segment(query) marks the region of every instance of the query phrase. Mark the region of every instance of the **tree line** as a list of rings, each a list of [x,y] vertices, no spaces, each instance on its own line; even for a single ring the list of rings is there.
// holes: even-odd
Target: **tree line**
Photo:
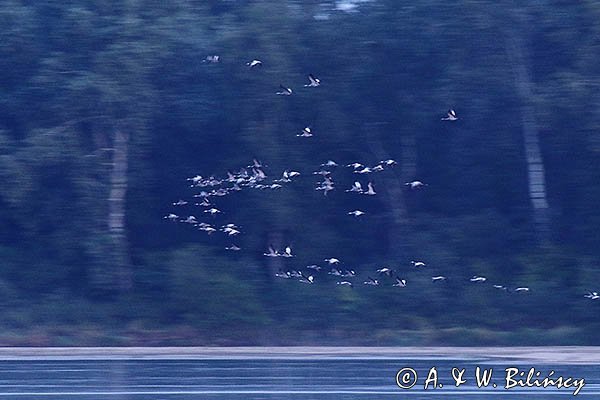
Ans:
[[[478,0],[465,0],[451,6],[437,0],[408,4],[385,0],[355,3],[334,1],[209,1],[175,0],[166,5],[134,0],[46,2],[11,0],[0,6],[0,225],[0,301],[5,343],[198,343],[202,344],[313,343],[420,344],[437,343],[598,343],[588,332],[599,325],[597,304],[582,297],[586,290],[598,290],[599,170],[598,47],[600,8],[595,2],[496,5]],[[491,279],[532,287],[529,295],[516,298],[450,281],[445,285],[427,286],[428,275],[414,275],[422,290],[333,290],[328,285],[308,287],[274,279],[275,265],[262,255],[270,242],[280,247],[293,242],[297,264],[309,264],[337,255],[362,272],[386,265],[408,268],[411,259],[425,259],[437,272],[462,277],[483,273]],[[228,242],[164,220],[176,200],[194,195],[186,179],[197,174],[221,176],[247,165],[255,158],[264,161],[273,179],[290,167],[302,171],[302,179],[277,193],[242,193],[221,203],[242,228],[243,251],[233,254],[222,249]],[[389,157],[399,162],[391,172],[372,177],[379,194],[367,205],[367,219],[358,222],[345,214],[353,204],[341,199],[345,181],[327,198],[314,190],[313,172],[325,161],[375,163]],[[309,72],[322,79],[320,88],[301,90]],[[425,191],[408,191],[403,183],[416,179],[429,183]],[[275,95],[280,84],[294,87],[294,95],[284,99]],[[295,135],[307,125],[315,132],[311,142]],[[458,121],[440,121],[450,107],[458,113]],[[250,70],[246,63],[256,58],[264,65]],[[204,62],[209,55],[219,55],[219,63]],[[546,310],[561,310],[561,319]]]

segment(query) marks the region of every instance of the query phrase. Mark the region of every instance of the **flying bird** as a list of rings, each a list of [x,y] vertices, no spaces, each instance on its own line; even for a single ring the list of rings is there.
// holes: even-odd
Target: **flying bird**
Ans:
[[[205,226],[207,227],[199,227],[199,230],[204,231],[209,235],[210,235],[217,231],[214,227],[210,226]]]
[[[376,193],[373,187],[372,182],[369,182],[368,185],[368,190],[362,194],[369,195],[375,195]]]
[[[416,267],[423,267],[427,265],[424,262],[420,261],[411,261],[411,264]]]
[[[202,202],[200,203],[195,203],[196,206],[210,207],[212,205],[208,200],[206,197],[204,197]]]
[[[342,272],[341,272],[340,276],[345,277],[354,277],[356,276],[356,272],[353,270],[346,270]]]
[[[455,111],[453,109],[449,109],[451,110],[448,110],[447,115],[446,117],[441,118],[441,120],[455,121],[459,118],[456,115]]]
[[[385,165],[390,166],[397,165],[397,162],[395,160],[391,159],[386,159],[388,160],[383,160],[378,163],[381,165]]]
[[[279,253],[271,246],[269,246],[267,253],[263,253],[264,256],[271,257],[278,257],[279,255]]]
[[[304,87],[316,87],[320,85],[320,79],[316,78],[313,74],[309,74],[308,76],[310,84],[305,84]]]
[[[292,95],[293,92],[291,88],[286,87],[280,84],[280,87],[281,91],[275,93],[278,95],[281,95],[288,96]]]
[[[362,193],[363,191],[361,183],[357,181],[356,180],[351,188],[351,189],[346,190],[346,192],[355,192]]]
[[[274,275],[277,277],[285,279],[289,279],[292,278],[291,274],[289,271],[285,272],[281,269],[279,269],[279,271]]]
[[[353,216],[357,217],[361,216],[365,214],[366,213],[360,210],[355,210],[347,213],[350,215],[354,215]]]
[[[196,217],[192,215],[190,215],[184,220],[182,222],[195,225],[196,224],[198,223]]]
[[[383,267],[375,271],[379,274],[385,274],[391,277],[393,272],[393,270],[387,267]]]
[[[479,282],[485,282],[487,279],[485,277],[481,276],[474,276],[469,280],[472,282],[478,283]]]
[[[263,163],[255,158],[252,163],[251,165],[247,166],[247,168],[257,168],[259,169],[263,167],[266,167],[266,165],[262,164]]]
[[[285,249],[283,254],[281,255],[284,257],[294,257],[293,253],[292,255],[292,250],[290,246],[287,246]]]
[[[203,177],[199,175],[197,175],[191,178],[187,178],[187,181],[192,181],[193,184],[196,184],[202,181],[203,179]]]
[[[416,180],[415,181],[407,182],[404,184],[412,189],[418,189],[428,185],[420,181]]]
[[[233,228],[226,228],[222,231],[225,233],[230,236],[234,236],[239,234],[242,233],[238,230]]]
[[[600,294],[599,296],[598,292],[593,291],[589,291],[583,296],[591,300],[596,300],[600,299]]]
[[[354,169],[356,169],[363,168],[364,166],[363,164],[356,162],[346,165],[346,167],[350,167]]]
[[[392,285],[395,287],[406,287],[406,281],[407,280],[396,277],[396,283]]]
[[[320,165],[322,167],[337,167],[338,165],[335,161],[331,160],[328,160],[327,162]]]
[[[314,277],[311,275],[307,276],[302,273],[301,272],[300,282],[309,284],[313,284],[314,282]]]
[[[302,137],[312,137],[313,135],[312,131],[310,127],[305,127],[300,134],[298,134],[295,136]]]
[[[163,217],[163,219],[167,219],[171,221],[176,221],[179,217],[179,216],[173,213],[169,213],[169,214]]]
[[[371,285],[374,286],[379,285],[379,281],[368,276],[368,280],[363,282],[363,284],[367,285]]]
[[[261,61],[257,59],[253,59],[253,60],[245,64],[251,68],[258,67],[262,67],[262,61]]]
[[[365,167],[361,169],[355,169],[354,173],[360,174],[364,174],[371,173],[372,171],[372,169],[368,167]]]

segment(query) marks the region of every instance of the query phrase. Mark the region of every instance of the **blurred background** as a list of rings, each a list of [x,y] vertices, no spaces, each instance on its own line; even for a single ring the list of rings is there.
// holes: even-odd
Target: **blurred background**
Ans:
[[[0,345],[502,345],[599,344],[600,302],[584,298],[585,292],[600,290],[600,167],[600,4],[594,0],[525,2],[366,0],[362,1],[290,0],[172,0],[54,1],[5,0],[0,9]],[[286,168],[302,174],[280,190],[246,190],[213,200],[223,214],[206,218],[187,179],[197,174],[220,178],[251,164],[253,158],[263,162],[269,179],[277,179]],[[275,278],[276,271],[318,264],[332,256],[359,273],[354,289],[336,286],[334,278],[321,271],[313,285]],[[390,157],[399,164],[361,181],[373,180],[377,196],[352,196],[345,192],[355,179],[345,164],[357,161],[371,166]],[[237,223],[243,232],[235,241],[242,251],[224,251],[232,241],[220,232],[209,236],[189,225],[163,219],[170,212],[215,224]],[[320,178],[311,174],[329,159],[338,162],[336,188],[326,196],[313,189]],[[408,281],[407,288],[392,287],[392,279],[375,288],[361,283],[383,265],[395,268]],[[296,258],[264,258],[269,244],[281,249],[291,244]],[[493,289],[495,283],[509,287],[528,286],[527,294]],[[321,79],[321,87],[304,88],[309,72]],[[421,190],[411,190],[403,183],[417,179],[429,184]],[[294,88],[293,96],[275,96],[280,84]],[[457,112],[458,121],[441,121],[450,107]],[[313,129],[313,138],[296,137],[306,125]],[[482,286],[468,281],[474,274],[488,277]],[[410,260],[426,261],[427,270],[413,269]],[[368,213],[358,219],[346,214],[358,208]],[[431,283],[432,275],[447,275],[447,282]],[[263,67],[248,68],[247,61],[261,59]],[[179,198],[190,204],[174,207]]]

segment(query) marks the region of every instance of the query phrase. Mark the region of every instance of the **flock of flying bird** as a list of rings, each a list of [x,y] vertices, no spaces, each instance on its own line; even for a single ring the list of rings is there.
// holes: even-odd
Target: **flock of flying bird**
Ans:
[[[223,212],[214,205],[215,198],[226,196],[246,189],[263,190],[279,190],[302,174],[298,171],[292,170],[283,171],[280,178],[269,180],[265,170],[267,166],[258,160],[253,158],[253,162],[235,172],[229,171],[221,179],[214,176],[205,177],[198,175],[187,179],[191,188],[201,190],[193,195],[194,201],[180,200],[171,204],[176,207],[180,207],[192,205],[202,207],[203,213],[214,217]],[[323,259],[324,265],[311,264],[302,269],[280,269],[274,276],[281,279],[296,279],[302,283],[311,285],[316,283],[318,274],[325,274],[335,277],[337,285],[353,288],[357,284],[372,286],[389,285],[403,289],[409,285],[406,278],[400,275],[400,271],[384,266],[375,270],[364,279],[358,280],[356,271],[342,267],[339,258],[330,257]],[[386,159],[370,167],[359,162],[354,162],[344,165],[355,177],[351,186],[343,192],[374,197],[377,193],[371,179],[367,180],[366,189],[360,179],[393,167],[398,163],[392,159]],[[181,216],[175,213],[169,213],[163,218],[171,221],[188,224],[209,235],[219,232],[232,240],[242,233],[241,227],[233,223],[228,223],[220,226],[207,222],[200,222],[195,215]],[[323,192],[325,196],[336,188],[333,178],[333,171],[340,166],[334,160],[329,160],[319,166],[311,175],[320,176],[322,180],[317,182],[314,190]],[[291,246],[286,246],[282,252],[269,245],[263,257],[280,257],[290,259],[295,257]],[[503,292],[522,293],[529,292],[531,288],[524,286],[511,288],[501,284],[492,284],[493,288]],[[419,190],[425,188],[427,184],[417,180],[404,183],[408,190]],[[314,88],[321,86],[321,80],[312,74],[308,74],[308,81],[304,88]],[[477,275],[470,277],[467,281],[474,284],[482,284],[489,281],[485,276]],[[415,270],[428,270],[425,261],[413,260],[409,262]],[[292,88],[281,85],[275,95],[290,96],[294,93]],[[307,126],[295,136],[306,138],[314,136],[311,127]],[[451,108],[441,121],[458,121],[456,112]],[[254,59],[245,64],[250,69],[262,67],[262,60]],[[430,277],[433,283],[442,283],[449,280],[445,275],[435,275]],[[593,300],[600,300],[600,294],[595,291],[588,291],[583,297]],[[205,58],[204,63],[219,63],[221,58],[215,54]],[[358,209],[346,212],[356,218],[364,216],[367,212]],[[242,251],[241,247],[233,243],[224,249],[230,251]]]

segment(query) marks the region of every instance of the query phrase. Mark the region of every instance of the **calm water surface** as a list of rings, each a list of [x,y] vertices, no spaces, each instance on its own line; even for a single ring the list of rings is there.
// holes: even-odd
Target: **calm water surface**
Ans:
[[[209,360],[156,360],[22,361],[0,361],[0,398],[39,399],[212,399],[216,400],[233,399],[291,399],[295,400],[324,399],[348,400],[361,399],[483,400],[494,399],[511,400],[529,398],[540,400],[547,399],[557,400],[573,398],[600,399],[600,365],[535,365],[459,359],[440,361],[432,358],[415,360],[365,359],[333,359],[287,360],[283,359]],[[517,368],[526,374],[532,366],[540,373],[538,380],[544,379],[553,370],[553,378],[564,377],[585,378],[585,385],[577,397],[573,397],[574,388],[519,388],[505,389],[506,368]],[[396,375],[402,368],[411,368],[417,373],[417,381],[413,389],[400,389],[396,383]],[[475,378],[476,366],[493,372],[489,387],[477,388]],[[438,388],[425,390],[424,383],[432,367],[436,367]],[[453,368],[464,369],[463,379],[467,381],[456,388],[451,372]],[[429,374],[432,384],[435,375]]]

